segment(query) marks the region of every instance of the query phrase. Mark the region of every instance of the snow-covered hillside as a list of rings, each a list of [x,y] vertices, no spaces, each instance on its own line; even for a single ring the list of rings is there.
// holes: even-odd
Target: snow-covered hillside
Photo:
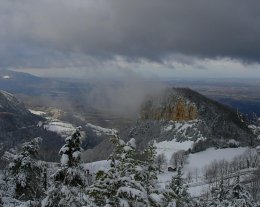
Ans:
[[[52,120],[43,125],[43,127],[47,130],[58,133],[59,134],[63,137],[66,137],[72,134],[72,133],[75,129],[75,127],[71,124],[64,122],[63,122],[59,120]]]
[[[249,148],[245,147],[240,147],[238,148],[232,148],[218,149],[210,148],[204,151],[192,154],[189,154],[187,161],[183,168],[183,177],[187,180],[187,176],[191,176],[191,180],[189,182],[189,191],[193,197],[197,197],[203,194],[209,190],[209,183],[205,182],[203,176],[203,172],[206,166],[210,165],[212,162],[217,161],[226,160],[224,161],[230,162],[237,157],[244,154]],[[167,160],[174,151],[185,150],[189,148],[191,143],[193,143],[189,141],[184,143],[179,143],[175,141],[169,142],[162,142],[156,144],[157,148],[157,154],[166,153]],[[109,162],[105,160],[84,164],[84,168],[92,173],[94,173],[100,170],[104,170],[109,169]],[[158,182],[160,186],[164,187],[169,184],[172,177],[177,172],[169,172],[166,167],[158,176]],[[171,148],[173,151],[170,151]]]
[[[93,163],[87,163],[83,165],[85,170],[89,170],[90,173],[95,173],[100,170],[105,170],[110,168],[110,161],[104,160],[100,160],[102,161],[91,162]]]
[[[74,127],[72,124],[47,116],[47,113],[42,111],[36,110],[34,110],[30,109],[30,112],[36,115],[42,116],[47,119],[46,120],[45,122],[39,122],[38,126],[43,128],[49,131],[55,132],[63,137],[66,137],[71,135],[75,129],[75,125]]]
[[[70,135],[74,131],[76,126],[73,125],[73,124],[63,121],[59,120],[59,119],[48,116],[48,115],[46,112],[37,110],[30,109],[30,112],[36,115],[42,116],[47,120],[44,122],[40,122],[38,125],[49,131],[55,132],[62,136],[62,137],[66,137]],[[115,129],[110,128],[106,128],[96,125],[90,123],[86,123],[86,125],[85,126],[91,130],[98,136],[103,136],[101,135],[109,136],[117,134],[119,132]]]
[[[94,133],[96,133],[97,136],[106,135],[114,135],[118,133],[119,132],[115,129],[105,128],[95,125],[88,123],[87,122],[86,127],[88,127],[92,129]]]
[[[220,149],[208,148],[207,150],[200,152],[192,154],[190,154],[187,160],[187,164],[185,165],[184,166],[184,170],[186,177],[188,173],[198,174],[198,176],[202,176],[203,170],[206,166],[210,164],[214,161],[219,161],[224,160],[229,162],[233,160],[236,157],[245,153],[248,148],[246,147],[241,147],[237,148],[230,148]]]

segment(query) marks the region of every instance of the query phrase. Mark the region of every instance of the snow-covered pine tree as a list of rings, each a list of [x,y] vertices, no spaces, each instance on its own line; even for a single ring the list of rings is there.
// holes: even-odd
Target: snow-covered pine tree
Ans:
[[[20,200],[36,200],[40,198],[43,194],[42,175],[42,171],[43,169],[40,163],[36,160],[38,156],[39,145],[42,140],[41,138],[33,138],[30,142],[26,142],[22,145],[21,150],[18,154],[13,156],[13,159],[9,166],[7,173],[7,180],[9,184],[14,187],[14,197]]]
[[[96,174],[97,181],[89,188],[88,193],[94,204],[98,206],[116,206],[120,207],[133,206],[150,206],[147,189],[145,176],[147,175],[145,171],[146,170],[145,166],[141,161],[137,159],[136,154],[136,148],[135,139],[132,138],[129,142],[126,143],[122,140],[116,135],[110,140],[114,145],[114,150],[110,157],[111,164],[111,168],[107,171],[101,171]]]
[[[182,177],[183,173],[182,174],[182,170],[180,167],[177,169],[177,173],[175,177],[174,175],[168,187],[168,192],[167,189],[165,195],[169,203],[171,200],[175,200],[176,204],[176,207],[182,207],[189,206],[190,198],[187,188]]]
[[[167,201],[164,195],[162,194],[164,193],[162,189],[157,185],[158,171],[159,170],[157,166],[159,166],[155,163],[156,157],[156,148],[154,144],[154,140],[148,144],[147,150],[146,148],[143,155],[145,159],[143,163],[143,164],[145,175],[143,178],[144,185],[148,194],[150,206],[157,206],[155,207],[162,206],[166,206]]]
[[[110,140],[114,147],[112,153],[109,157],[110,165],[110,169],[106,170],[101,170],[96,173],[96,179],[94,183],[88,188],[87,193],[94,204],[98,206],[114,206],[117,201],[117,200],[116,196],[119,185],[118,180],[119,175],[118,170],[118,166],[121,159],[120,155],[121,155],[123,151],[123,147],[125,146],[125,142],[119,138],[118,134],[116,134],[112,136]]]
[[[208,207],[218,207],[229,206],[230,204],[230,202],[228,198],[229,191],[227,187],[227,186],[224,185],[224,180],[222,176],[220,183],[218,187],[213,190],[211,197],[212,197],[210,201],[208,203]]]
[[[124,147],[121,155],[121,159],[118,166],[119,178],[120,188],[119,186],[116,197],[117,196],[119,200],[118,206],[149,206],[147,187],[145,184],[145,173],[144,175],[145,168],[142,164],[140,160],[137,159],[135,138],[132,138]]]
[[[206,200],[202,198],[198,198],[200,199],[191,199],[190,202],[192,202],[190,206],[188,207],[209,207],[209,205],[208,205]]]
[[[146,172],[147,173],[145,182],[147,189],[148,192],[151,193],[155,187],[157,180],[158,172],[158,168],[155,162],[156,156],[156,148],[154,144],[154,142],[150,142],[148,146],[146,150],[145,148],[144,155],[145,159],[144,164]]]
[[[257,206],[254,201],[251,195],[250,194],[240,182],[240,178],[239,175],[238,175],[233,186],[229,199],[231,203],[231,205],[229,206],[236,207],[255,207]]]
[[[83,168],[80,164],[81,158],[81,153],[82,149],[80,145],[81,145],[81,140],[80,127],[78,127],[73,134],[69,137],[65,139],[65,145],[61,148],[59,153],[61,157],[61,167],[52,177],[53,181],[47,193],[47,197],[42,201],[42,207],[54,207],[58,206],[67,207],[67,206],[74,207],[82,206],[85,203],[84,198],[85,198],[84,193],[85,188],[87,184],[85,177],[85,173]]]

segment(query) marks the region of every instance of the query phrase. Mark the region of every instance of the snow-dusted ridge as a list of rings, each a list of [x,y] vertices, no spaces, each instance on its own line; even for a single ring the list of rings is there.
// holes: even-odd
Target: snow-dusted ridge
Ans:
[[[87,122],[86,127],[90,127],[97,136],[105,135],[109,135],[109,136],[117,134],[119,132],[115,129],[105,128],[95,125],[88,123]]]
[[[0,93],[2,93],[8,101],[13,101],[15,98],[16,97],[12,94],[2,90],[0,90]]]

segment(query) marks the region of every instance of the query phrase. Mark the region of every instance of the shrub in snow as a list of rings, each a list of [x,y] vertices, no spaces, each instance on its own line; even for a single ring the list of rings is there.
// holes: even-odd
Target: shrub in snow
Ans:
[[[34,200],[40,198],[43,194],[42,175],[43,167],[40,162],[39,163],[36,159],[38,155],[39,143],[43,140],[40,138],[35,138],[29,142],[27,142],[22,145],[21,152],[13,156],[13,159],[9,166],[6,177],[7,182],[9,186],[13,186],[13,191],[14,197],[20,200]]]
[[[158,171],[161,172],[163,171],[163,167],[165,167],[167,163],[167,160],[165,154],[161,153],[163,154],[159,154],[155,159],[155,163],[156,163],[158,167]]]
[[[81,156],[81,152],[82,150],[80,146],[81,145],[81,141],[80,128],[77,128],[75,132],[69,137],[65,141],[65,145],[61,148],[59,153],[61,157],[61,167],[52,177],[52,183],[50,188],[48,189],[47,196],[42,202],[42,207],[64,206],[68,206],[73,207],[82,206],[85,202],[85,198],[84,191],[87,184],[85,177],[85,173],[83,167],[80,166]]]

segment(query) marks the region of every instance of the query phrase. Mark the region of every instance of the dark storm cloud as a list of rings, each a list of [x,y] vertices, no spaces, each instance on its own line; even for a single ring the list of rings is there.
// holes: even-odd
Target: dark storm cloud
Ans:
[[[90,0],[23,0],[1,0],[0,5],[0,65],[5,66],[29,65],[38,66],[64,64],[71,62],[76,64],[83,63],[74,56],[70,57],[73,53],[104,59],[112,58],[117,55],[124,56],[129,60],[137,58],[145,58],[155,61],[160,61],[173,54],[203,58],[229,57],[246,61],[253,61],[260,62],[260,0],[220,0],[216,1],[210,0]]]

